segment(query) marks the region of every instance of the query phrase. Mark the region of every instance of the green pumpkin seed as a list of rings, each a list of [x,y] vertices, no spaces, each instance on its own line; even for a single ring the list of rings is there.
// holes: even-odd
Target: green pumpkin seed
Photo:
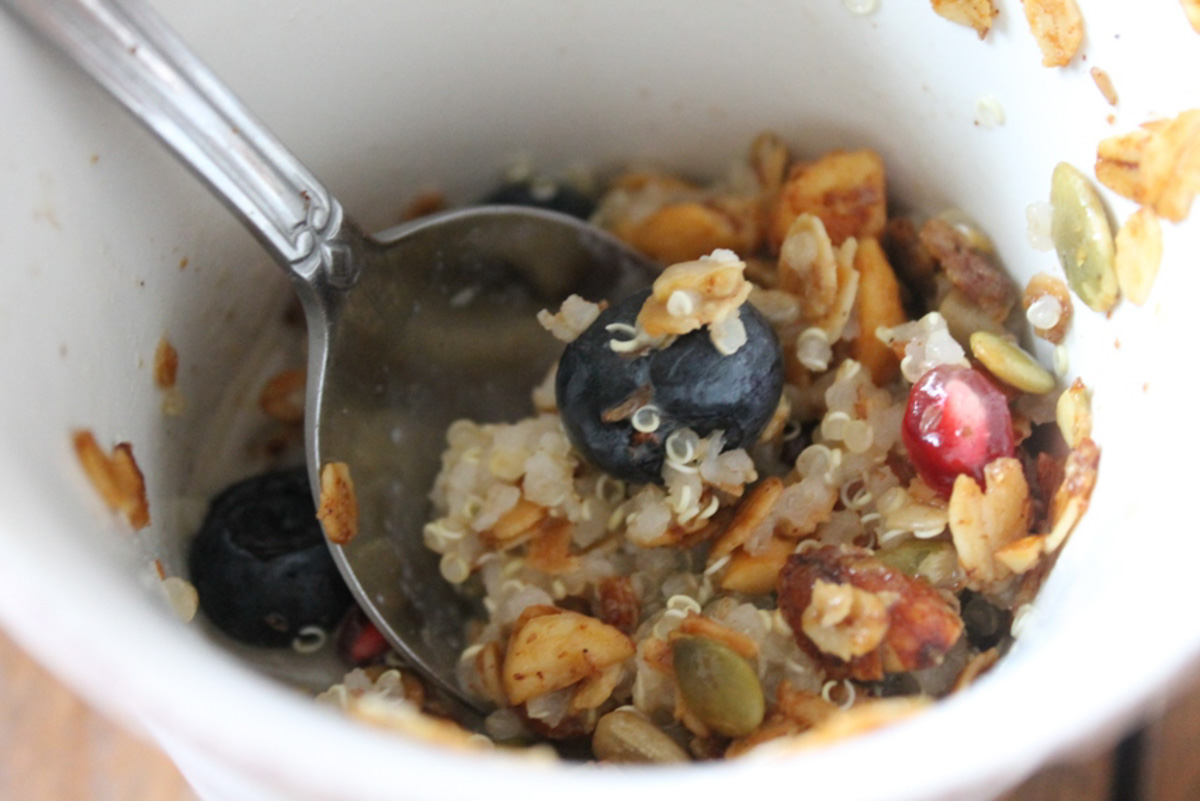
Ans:
[[[876,552],[876,557],[885,564],[910,576],[922,576],[936,586],[951,577],[957,565],[957,554],[952,545],[946,541],[913,539],[890,548],[882,549]]]
[[[1115,264],[1115,250],[1113,236],[1105,210],[1097,193],[1090,181],[1075,167],[1063,162],[1057,165],[1052,174],[1051,193],[1052,214],[1051,235],[1070,287],[1094,311],[1105,312],[1115,306],[1119,293]]]
[[[977,331],[971,335],[969,342],[972,353],[997,379],[1021,391],[1037,394],[1044,394],[1053,390],[1057,384],[1054,376],[1037,362],[1035,358],[1010,341],[989,332]]]
[[[617,763],[662,764],[690,761],[687,752],[668,735],[640,713],[626,709],[619,709],[603,715],[598,721],[593,734],[592,745],[594,756],[601,761]]]
[[[672,657],[677,684],[687,708],[704,724],[718,733],[732,737],[744,736],[755,730],[762,722],[765,711],[763,692],[756,673],[748,661],[724,644],[706,637],[684,636],[672,641]]]

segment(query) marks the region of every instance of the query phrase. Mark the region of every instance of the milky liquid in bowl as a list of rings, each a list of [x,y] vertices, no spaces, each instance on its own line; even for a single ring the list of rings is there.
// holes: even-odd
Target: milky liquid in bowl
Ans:
[[[267,679],[195,625],[173,620],[162,598],[152,560],[181,576],[186,542],[213,492],[258,467],[243,445],[266,437],[254,404],[260,380],[294,359],[295,337],[283,321],[291,290],[238,224],[100,92],[0,18],[0,105],[9,121],[0,133],[0,241],[9,288],[0,299],[0,360],[9,379],[0,398],[0,480],[6,513],[0,523],[0,619],[25,646],[98,705],[161,741],[205,795],[214,798],[467,798],[509,789],[530,796],[586,798],[671,791],[705,799],[788,781],[850,798],[988,797],[1055,755],[1116,732],[1200,650],[1200,625],[1184,614],[1195,547],[1189,536],[1181,463],[1197,444],[1186,422],[1187,364],[1180,361],[1200,248],[1195,222],[1166,226],[1162,275],[1144,308],[1122,304],[1109,320],[1075,305],[1070,370],[1094,388],[1095,436],[1105,453],[1094,500],[1005,662],[971,689],[903,725],[817,752],[651,772],[536,766],[502,755],[462,755],[372,731],[316,707],[290,684],[320,685],[325,672],[298,673],[295,658],[265,666],[288,682]],[[551,174],[579,161],[602,170],[644,159],[676,172],[712,178],[761,129],[777,130],[799,155],[815,156],[836,147],[876,149],[887,163],[892,204],[914,210],[962,209],[984,226],[1019,285],[1037,271],[1058,271],[1053,254],[1031,248],[1025,233],[1025,206],[1048,198],[1050,171],[1064,159],[1089,172],[1099,139],[1195,103],[1184,78],[1200,68],[1195,36],[1176,6],[1129,10],[1116,3],[1085,9],[1087,57],[1062,70],[1044,69],[1017,4],[1005,3],[987,42],[916,4],[885,3],[867,17],[834,3],[494,4],[262,4],[157,4],[171,23],[330,187],[368,231],[387,228],[414,195],[431,186],[464,203],[492,186],[505,165],[525,156]],[[135,535],[109,516],[86,482],[70,449],[70,431],[90,427],[102,442],[130,441],[148,481],[153,524]],[[178,348],[184,412],[168,417],[150,375],[156,346],[165,336]],[[1108,71],[1121,97],[1114,110],[1087,75],[1092,65]],[[994,96],[1005,120],[994,128],[975,123],[980,97]],[[1125,219],[1133,204],[1105,193],[1113,218]]]

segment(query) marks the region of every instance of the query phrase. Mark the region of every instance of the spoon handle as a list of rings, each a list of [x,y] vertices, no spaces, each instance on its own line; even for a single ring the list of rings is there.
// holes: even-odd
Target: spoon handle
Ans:
[[[139,0],[0,0],[3,5],[87,72],[170,147],[251,230],[284,268],[308,284],[322,277],[336,287],[352,283],[343,255],[362,241],[353,226],[344,226],[341,206],[325,187],[290,153],[208,69],[149,6]]]

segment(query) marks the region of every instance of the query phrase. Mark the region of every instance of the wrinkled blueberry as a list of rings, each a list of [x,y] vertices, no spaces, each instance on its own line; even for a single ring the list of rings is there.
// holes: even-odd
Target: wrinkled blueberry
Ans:
[[[563,183],[537,179],[529,179],[503,184],[480,201],[487,204],[515,205],[526,206],[560,212],[582,219],[588,219],[596,208],[592,198],[580,191]]]
[[[189,573],[199,597],[200,608],[217,628],[236,640],[253,645],[275,647],[289,646],[304,627],[314,626],[331,632],[354,601],[335,565],[318,521],[306,471],[300,469],[262,474],[231,485],[212,501],[205,519],[189,550]]]
[[[961,617],[963,621],[968,639],[972,646],[982,651],[994,647],[1002,642],[1008,635],[1011,629],[1012,617],[1011,613],[994,605],[983,596],[967,589],[960,598],[962,607]]]
[[[602,312],[592,326],[566,347],[560,361],[556,381],[557,401],[570,442],[593,464],[616,478],[639,483],[661,483],[665,441],[675,431],[687,427],[703,437],[717,430],[723,431],[727,450],[752,445],[776,411],[783,385],[783,361],[778,340],[767,321],[748,303],[739,312],[747,333],[747,342],[733,354],[723,355],[713,347],[706,327],[677,338],[668,348],[618,354],[610,346],[611,340],[628,338],[607,328],[615,323],[633,324],[650,290],[645,290]],[[633,412],[643,407],[653,407],[659,423],[652,431],[638,431],[634,426]]]

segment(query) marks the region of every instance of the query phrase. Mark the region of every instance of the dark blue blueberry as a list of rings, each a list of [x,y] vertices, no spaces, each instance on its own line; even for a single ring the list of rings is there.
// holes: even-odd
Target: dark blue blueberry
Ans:
[[[205,519],[188,553],[190,578],[197,590],[201,610],[216,627],[236,640],[252,645],[275,647],[289,646],[303,628],[314,625],[330,633],[354,602],[334,562],[317,518],[306,471],[290,470],[262,474],[229,486],[212,501]]]
[[[668,348],[628,354],[616,353],[609,342],[624,336],[606,329],[614,323],[633,324],[650,290],[645,290],[602,312],[590,328],[566,347],[559,363],[556,384],[557,401],[570,442],[594,465],[620,479],[640,483],[661,483],[665,440],[677,429],[689,428],[704,437],[719,429],[724,432],[726,449],[752,446],[775,412],[782,392],[784,369],[779,343],[768,322],[748,303],[739,312],[747,333],[747,342],[733,354],[723,355],[712,345],[707,327],[677,338]],[[636,431],[631,422],[632,413],[647,404],[657,408],[661,422],[652,433]]]
[[[582,219],[588,219],[595,210],[595,202],[590,196],[566,184],[537,179],[510,182],[504,184],[485,197],[481,202],[485,204],[517,205],[526,206],[559,212]]]
[[[1000,644],[1009,635],[1012,621],[1011,613],[994,605],[983,596],[967,589],[960,595],[961,615],[969,643],[980,651],[987,650]]]

